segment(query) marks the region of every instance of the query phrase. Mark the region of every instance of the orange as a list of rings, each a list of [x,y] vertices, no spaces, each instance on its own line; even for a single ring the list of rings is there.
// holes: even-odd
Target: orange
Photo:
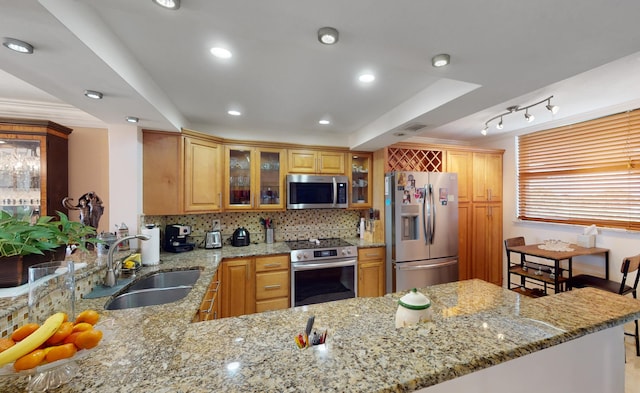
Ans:
[[[76,346],[72,343],[68,343],[70,344],[65,344],[57,346],[51,347],[47,352],[45,358],[47,362],[53,362],[57,360],[73,357],[77,351]]]
[[[11,338],[12,340],[16,341],[20,341],[27,337],[28,336],[40,327],[40,325],[36,323],[29,323],[22,326],[12,333]]]
[[[56,332],[46,341],[46,345],[54,345],[60,343],[68,336],[72,333],[74,326],[73,322],[67,321],[68,322],[63,322]]]
[[[78,315],[75,321],[76,325],[77,324],[81,322],[86,322],[92,324],[90,325],[94,325],[98,322],[99,318],[99,314],[94,310],[89,309],[84,311],[79,314]]]
[[[63,340],[63,343],[66,344],[71,343],[75,343],[75,341],[78,336],[81,332],[73,332]]]
[[[1,352],[15,345],[15,341],[13,339],[9,338],[0,338],[0,352]]]
[[[76,324],[73,326],[73,332],[78,332],[93,329],[93,325],[89,323],[85,322],[81,322]]]
[[[36,349],[30,353],[20,358],[15,361],[13,366],[16,371],[26,370],[34,368],[43,362],[45,355],[45,351],[42,349]]]
[[[85,331],[79,333],[74,342],[76,346],[80,349],[89,349],[94,347],[98,345],[103,335],[102,331],[93,329]]]

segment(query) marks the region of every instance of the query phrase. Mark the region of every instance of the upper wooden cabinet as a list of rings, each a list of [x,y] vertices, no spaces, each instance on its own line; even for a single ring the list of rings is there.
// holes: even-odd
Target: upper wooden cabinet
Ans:
[[[62,202],[65,197],[69,197],[68,180],[68,137],[72,130],[68,128],[52,122],[39,120],[0,119],[0,155],[3,159],[3,169],[0,175],[0,209],[13,213],[55,216],[56,211],[68,213]]]
[[[306,150],[288,150],[288,172],[293,173],[307,173],[330,174],[345,174],[345,154],[341,152]]]
[[[458,173],[458,198],[459,202],[467,202],[471,201],[472,179],[472,153],[467,151],[447,151],[446,156],[446,172]]]
[[[284,210],[284,170],[286,166],[284,149],[262,148],[247,146],[225,146],[225,177],[224,206],[225,210]]]
[[[372,175],[372,153],[349,153],[348,156],[351,159],[347,161],[351,167],[349,171],[349,180],[351,185],[350,206],[358,208],[372,207],[372,192],[373,188]]]
[[[166,215],[188,213],[220,211],[222,198],[220,170],[221,164],[221,146],[214,138],[210,138],[205,135],[184,130],[180,133],[143,130],[143,212],[148,215]]]
[[[473,201],[502,201],[502,154],[498,153],[473,152]]]

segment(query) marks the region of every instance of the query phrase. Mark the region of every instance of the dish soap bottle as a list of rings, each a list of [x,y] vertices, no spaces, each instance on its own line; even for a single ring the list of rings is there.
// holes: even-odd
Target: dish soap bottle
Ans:
[[[118,237],[118,239],[121,239],[125,237],[129,236],[129,231],[127,225],[123,222],[119,227],[116,225]],[[118,244],[118,251],[126,251],[130,249],[129,239]]]

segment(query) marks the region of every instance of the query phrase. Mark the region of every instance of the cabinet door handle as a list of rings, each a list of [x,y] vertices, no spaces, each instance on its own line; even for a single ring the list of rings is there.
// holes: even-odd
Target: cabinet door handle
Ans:
[[[217,207],[222,207],[222,193],[219,193],[219,206]]]
[[[376,257],[377,255],[377,253],[372,254],[368,253],[367,254],[366,252],[365,257]]]
[[[268,263],[270,264],[265,264],[264,267],[266,268],[279,267],[282,265],[279,263]]]
[[[492,200],[492,192],[490,191],[493,191],[490,188],[487,190],[488,194],[488,199],[489,201]]]
[[[281,285],[277,284],[273,285],[270,285],[264,286],[264,289],[268,290],[271,289],[277,289],[281,288]]]

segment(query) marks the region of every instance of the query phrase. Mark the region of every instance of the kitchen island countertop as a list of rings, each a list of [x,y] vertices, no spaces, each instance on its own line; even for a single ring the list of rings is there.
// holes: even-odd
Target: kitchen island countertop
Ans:
[[[410,391],[442,382],[498,364],[595,332],[624,323],[640,316],[640,301],[586,288],[532,300],[487,282],[472,280],[433,286],[421,289],[432,301],[433,320],[411,328],[396,329],[394,323],[397,300],[402,293],[376,298],[360,298],[198,323],[189,323],[219,262],[213,253],[206,253],[196,260],[180,254],[164,265],[177,268],[198,265],[203,268],[203,275],[185,299],[165,305],[115,311],[102,310],[106,298],[79,300],[78,309],[93,308],[100,310],[106,333],[104,340],[92,354],[78,362],[81,374],[55,392],[286,392],[381,392]],[[302,331],[310,315],[315,315],[315,327],[329,329],[326,345],[299,350],[292,337]],[[0,391],[7,393],[23,392],[27,381],[23,378],[0,378]]]

